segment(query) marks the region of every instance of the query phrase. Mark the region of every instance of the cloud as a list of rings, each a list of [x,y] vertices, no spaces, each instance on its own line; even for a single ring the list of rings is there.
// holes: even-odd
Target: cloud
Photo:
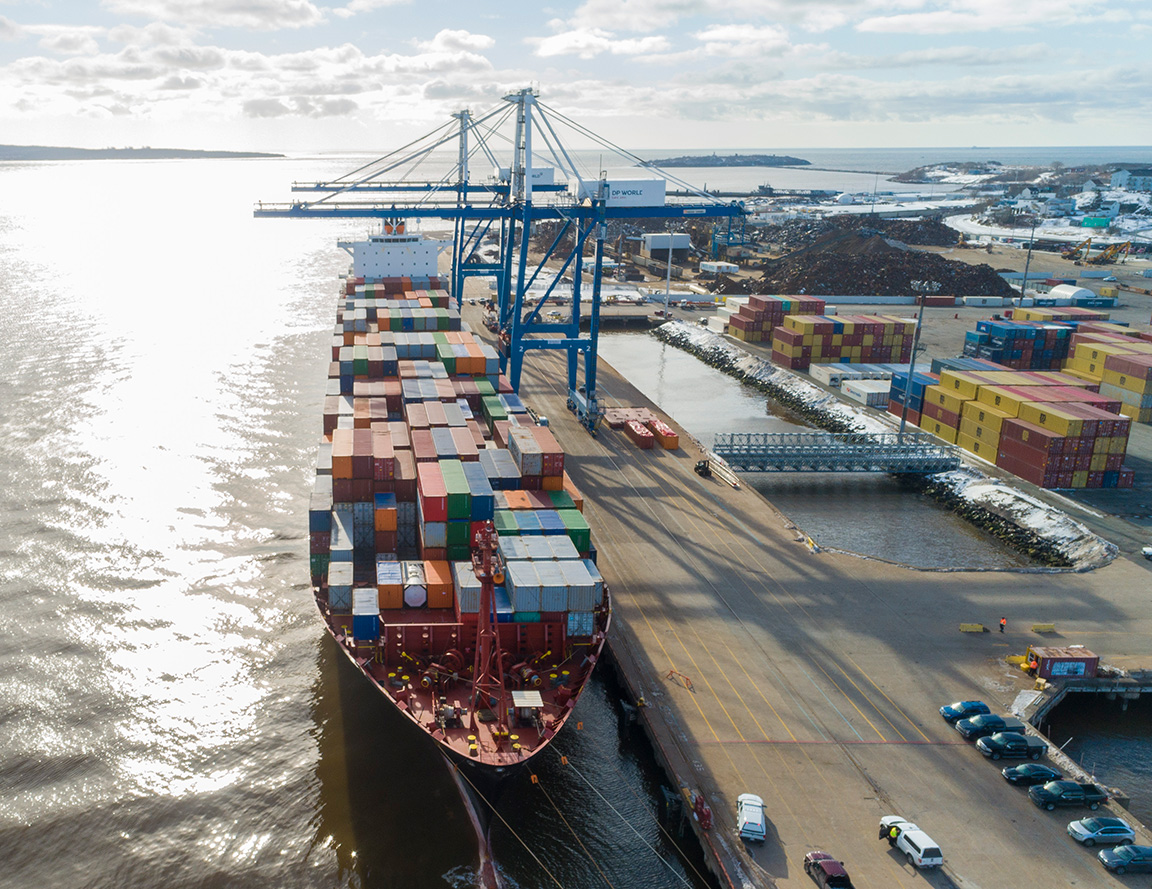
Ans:
[[[17,40],[22,34],[22,28],[14,22],[4,16],[0,16],[0,40]]]
[[[791,44],[786,31],[782,28],[774,26],[755,26],[743,24],[714,25],[694,35],[702,43],[704,52],[709,55],[723,55],[731,57],[746,57],[778,54],[790,48]]]
[[[325,20],[322,11],[309,0],[105,0],[104,6],[119,14],[141,17],[151,20],[197,27],[228,27],[255,30],[274,30],[314,26]]]
[[[570,30],[544,38],[528,38],[526,42],[536,46],[536,55],[543,57],[575,55],[583,59],[590,59],[604,53],[619,55],[635,56],[667,51],[671,46],[666,38],[657,36],[638,38],[618,38],[612,33],[598,28]]]
[[[376,9],[388,6],[400,5],[409,2],[409,0],[353,0],[345,6],[332,9],[333,14],[340,18],[349,18],[358,14],[372,11]]]
[[[920,11],[872,16],[859,21],[855,26],[860,32],[919,34],[952,34],[966,32],[1010,30],[1036,26],[1046,28],[1101,21],[1101,11],[1074,0],[1014,0],[1010,4],[998,0],[946,0],[940,7]]]
[[[203,82],[193,77],[183,77],[175,75],[169,77],[158,87],[163,90],[192,90],[197,89],[203,86]]]
[[[455,30],[445,29],[438,32],[431,41],[415,42],[416,47],[425,52],[474,52],[488,49],[495,45],[495,40],[489,36],[480,34],[474,34],[466,30]]]
[[[98,53],[99,49],[96,37],[103,35],[103,29],[89,27],[67,28],[48,26],[28,27],[27,32],[41,35],[39,42],[40,48],[62,55],[92,55]]]
[[[243,110],[245,115],[252,118],[271,118],[291,116],[300,116],[314,118],[341,116],[353,113],[358,109],[357,103],[348,99],[317,99],[301,96],[286,100],[269,98],[248,100],[243,103]]]
[[[1002,67],[1008,64],[1042,61],[1053,58],[1056,52],[1050,45],[1042,44],[1016,45],[1008,55],[1002,48],[988,48],[968,45],[929,48],[876,56],[868,56],[838,52],[828,53],[817,62],[820,67],[845,69],[924,68],[937,66],[956,67]]]

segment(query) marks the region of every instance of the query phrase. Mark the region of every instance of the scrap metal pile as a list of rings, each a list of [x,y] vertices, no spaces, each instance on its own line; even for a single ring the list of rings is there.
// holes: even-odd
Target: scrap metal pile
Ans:
[[[1015,291],[988,265],[976,265],[950,260],[939,255],[909,249],[890,235],[885,237],[867,229],[861,231],[837,227],[809,244],[778,259],[765,262],[763,276],[742,287],[727,279],[716,283],[729,293],[739,290],[750,293],[819,295],[904,296],[913,294],[913,281],[934,281],[939,283],[938,293],[942,295],[981,296],[1013,296]]]

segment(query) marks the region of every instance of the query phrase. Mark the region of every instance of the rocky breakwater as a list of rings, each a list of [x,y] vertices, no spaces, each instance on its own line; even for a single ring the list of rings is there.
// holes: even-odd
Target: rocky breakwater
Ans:
[[[1092,570],[1114,560],[1119,549],[1059,510],[1001,480],[988,477],[975,468],[967,467],[957,471],[909,479],[909,483],[974,525],[995,536],[1034,559],[1039,567],[1025,570]],[[790,371],[743,351],[715,333],[680,322],[668,322],[652,331],[662,341],[692,354],[709,365],[762,392],[817,429],[835,432],[892,433],[893,427],[887,416],[844,402],[834,394]]]

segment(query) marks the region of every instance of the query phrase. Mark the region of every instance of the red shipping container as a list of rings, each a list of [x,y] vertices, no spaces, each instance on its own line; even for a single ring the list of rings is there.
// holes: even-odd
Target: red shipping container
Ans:
[[[929,403],[925,403],[921,412],[923,416],[937,421],[953,429],[958,429],[960,424],[960,417],[957,413],[947,410],[940,405]]]
[[[351,500],[354,502],[372,502],[374,495],[374,481],[370,478],[356,478],[351,480],[352,495]]]
[[[417,478],[415,458],[410,450],[396,452],[395,465],[395,492],[398,502],[415,502],[417,497]]]
[[[1089,471],[1086,487],[1095,489],[1103,487],[1103,471]]]
[[[458,457],[462,462],[474,462],[479,460],[479,452],[472,431],[466,427],[451,427],[451,433],[452,439],[457,451]]]
[[[391,437],[388,432],[372,431],[372,445],[373,477],[374,481],[385,481],[393,479],[395,474],[394,459],[394,451],[392,446]]]
[[[350,479],[354,476],[353,452],[354,442],[352,429],[337,428],[332,431],[332,474],[334,479]]]
[[[542,490],[542,476],[522,476],[520,481],[522,490]]]
[[[409,429],[407,425],[401,421],[389,421],[387,426],[394,453],[401,450],[411,450],[411,443]]]
[[[541,448],[542,454],[542,475],[547,476],[562,476],[564,471],[564,453],[550,429],[542,426],[531,426],[530,428],[534,437]]]
[[[419,463],[416,468],[418,481],[417,485],[423,517],[426,522],[447,522],[447,492],[440,467],[438,463]]]
[[[438,458],[431,430],[426,428],[424,429],[412,429],[410,433],[412,445],[412,454],[417,464],[437,462]]]
[[[310,535],[310,554],[324,554],[330,552],[331,532],[321,531],[323,532],[312,532]]]
[[[377,554],[395,554],[397,551],[397,531],[375,531],[375,549]]]
[[[372,433],[370,429],[353,429],[352,434],[353,443],[352,458],[352,478],[372,480],[373,476],[373,452]]]
[[[420,429],[426,429],[430,427],[428,412],[423,402],[409,402],[404,407],[404,411],[407,422],[410,428],[414,432]]]

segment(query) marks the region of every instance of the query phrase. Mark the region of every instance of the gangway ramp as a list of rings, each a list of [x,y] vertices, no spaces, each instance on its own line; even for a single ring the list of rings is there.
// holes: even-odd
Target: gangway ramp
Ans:
[[[804,433],[716,433],[712,451],[734,470],[748,472],[873,472],[929,474],[957,469],[962,464],[957,450],[929,433],[835,433],[812,432]]]

